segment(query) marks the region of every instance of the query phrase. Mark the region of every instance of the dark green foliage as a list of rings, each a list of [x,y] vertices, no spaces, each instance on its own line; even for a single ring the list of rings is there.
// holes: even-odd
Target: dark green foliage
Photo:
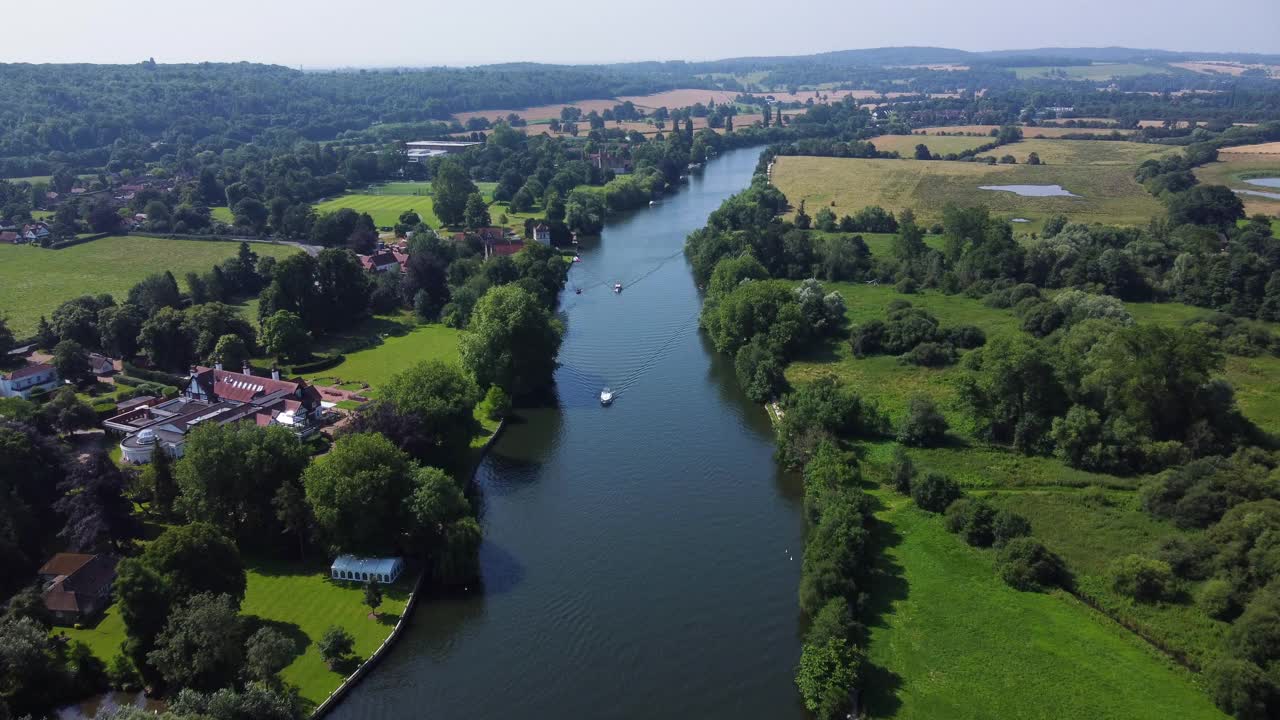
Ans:
[[[1016,589],[1026,591],[1042,591],[1055,587],[1064,586],[1070,583],[1070,575],[1065,565],[1061,559],[1037,540],[1028,536],[1010,540],[1000,551],[997,556],[997,569],[1003,580]]]
[[[766,335],[756,335],[750,342],[738,349],[734,359],[735,370],[740,387],[753,402],[764,403],[776,397],[786,389],[787,385],[784,374],[785,358],[780,348],[774,345]]]
[[[948,343],[924,342],[917,345],[907,352],[899,356],[899,363],[929,367],[941,367],[955,363],[958,358],[958,354],[953,346]]]
[[[1141,602],[1153,602],[1170,599],[1176,594],[1177,590],[1172,571],[1168,563],[1132,554],[1115,560],[1111,568],[1112,586],[1116,592]]]
[[[842,386],[834,376],[823,376],[801,387],[784,399],[784,417],[779,428],[779,457],[786,464],[793,467],[802,466],[819,441],[825,438],[863,438],[883,436],[889,429],[888,418],[874,403],[864,400],[851,390]]]
[[[1010,541],[1016,538],[1029,536],[1031,532],[1031,525],[1028,519],[1018,513],[1005,509],[997,511],[992,522],[993,544],[997,547],[1002,547]]]
[[[215,720],[302,720],[307,716],[306,705],[299,697],[296,689],[274,687],[270,684],[256,683],[247,685],[243,690],[224,688],[207,694],[185,689],[177,694],[170,704],[169,712],[177,717],[171,718],[166,714],[162,720],[184,720],[197,718]],[[114,720],[135,720],[131,717]]]
[[[156,639],[156,646],[147,656],[149,663],[158,670],[168,684],[175,689],[190,688],[207,692],[231,685],[244,661],[243,623],[237,612],[238,601],[227,595],[201,593],[175,606],[164,628]]]
[[[473,382],[456,366],[437,360],[420,362],[397,374],[383,387],[378,401],[358,413],[353,424],[354,432],[380,432],[403,450],[419,461],[444,465],[453,462],[468,447],[475,428],[474,411],[479,393]]]
[[[911,485],[917,474],[915,466],[909,455],[901,445],[895,446],[889,470],[890,481],[895,491],[903,495],[911,495]]]
[[[970,546],[988,547],[996,543],[995,523],[998,511],[985,500],[962,498],[953,502],[946,510],[945,523],[948,531],[960,534]]]
[[[1065,392],[1057,377],[1049,355],[1039,344],[1028,338],[1001,336],[966,356],[965,366],[970,372],[959,379],[959,396],[974,416],[979,435],[994,442],[1009,443],[1025,452],[1035,452],[1044,448],[1051,419],[1062,411],[1066,401]]]
[[[339,438],[328,453],[318,458],[307,467],[303,477],[307,497],[323,539],[330,548],[338,552],[385,554],[395,552],[409,526],[409,511],[405,502],[411,493],[414,468],[408,456],[383,436],[370,433],[353,433]]]
[[[322,659],[332,668],[349,657],[354,651],[354,637],[346,630],[337,626],[330,626],[321,637],[317,644]]]
[[[805,643],[799,665],[796,671],[796,683],[806,708],[816,719],[827,720],[842,717],[850,703],[850,692],[858,682],[864,660],[863,654],[848,641],[840,638],[831,638],[820,644]]]
[[[476,305],[469,327],[459,340],[463,366],[481,388],[497,385],[514,397],[545,387],[551,380],[557,354],[563,335],[563,328],[538,301],[536,297],[519,286],[510,285],[489,289]]]
[[[833,598],[857,599],[858,581],[866,572],[865,564],[871,549],[867,527],[869,516],[865,503],[846,502],[838,493],[826,502],[806,544],[799,591],[800,607],[806,613],[813,614]],[[862,495],[859,490],[845,491],[850,496]]]
[[[897,441],[905,446],[926,447],[937,445],[944,441],[949,425],[931,398],[924,396],[914,396],[909,400],[907,414],[897,431]]]
[[[1204,528],[1218,521],[1228,509],[1241,503],[1269,498],[1280,499],[1280,489],[1275,480],[1276,459],[1270,454],[1257,450],[1241,450],[1229,458],[1211,457],[1196,460],[1183,466],[1164,471],[1143,485],[1141,492],[1143,507],[1154,515],[1170,519],[1183,528]]]
[[[1237,194],[1227,187],[1219,185],[1199,185],[1171,196],[1168,203],[1170,221],[1177,225],[1189,224],[1214,226],[1220,228],[1234,225],[1236,221],[1245,218],[1244,203]]]
[[[911,496],[918,507],[929,512],[940,513],[944,512],[950,504],[960,498],[963,493],[958,484],[947,476],[937,472],[930,471],[911,482]]]
[[[1209,666],[1205,672],[1210,693],[1219,708],[1240,720],[1268,720],[1274,716],[1272,711],[1280,702],[1280,691],[1271,677],[1255,664],[1235,659],[1219,659]]]

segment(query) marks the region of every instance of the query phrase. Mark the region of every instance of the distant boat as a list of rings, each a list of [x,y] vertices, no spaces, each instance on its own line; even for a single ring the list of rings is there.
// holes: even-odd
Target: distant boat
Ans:
[[[619,294],[622,290],[622,285],[619,281],[619,283],[615,283],[614,288],[614,292]]]
[[[575,293],[579,295],[582,294],[582,289],[580,288],[576,288],[575,291]]]
[[[608,406],[613,402],[614,396],[613,392],[607,387],[602,389],[600,396],[600,401],[603,406]]]

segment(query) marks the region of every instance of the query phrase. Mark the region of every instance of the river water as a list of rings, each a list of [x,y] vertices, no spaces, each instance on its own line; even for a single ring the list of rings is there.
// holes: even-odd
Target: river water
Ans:
[[[716,354],[695,326],[701,298],[681,250],[685,239],[724,199],[748,185],[760,150],[729,151],[660,203],[610,222],[601,238],[583,243],[560,306],[566,329],[553,408],[520,409],[477,472],[485,537],[481,552],[483,591],[459,598],[423,598],[406,634],[390,654],[329,716],[335,720],[383,718],[475,719],[546,718],[803,718],[791,677],[799,655],[797,593],[802,529],[799,480],[777,468],[769,418],[738,391],[731,362]],[[601,407],[597,396],[605,384],[618,393],[613,407]]]

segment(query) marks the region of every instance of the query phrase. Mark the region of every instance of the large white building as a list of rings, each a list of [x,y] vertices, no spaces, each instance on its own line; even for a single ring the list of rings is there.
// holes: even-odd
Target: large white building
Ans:
[[[450,154],[460,153],[471,147],[483,144],[477,141],[451,141],[439,140],[437,141],[411,141],[405,143],[409,162],[421,162],[429,158]]]
[[[60,383],[60,379],[56,369],[52,365],[40,363],[34,363],[8,373],[0,374],[0,397],[17,397],[27,399],[35,392],[42,390],[56,388]]]

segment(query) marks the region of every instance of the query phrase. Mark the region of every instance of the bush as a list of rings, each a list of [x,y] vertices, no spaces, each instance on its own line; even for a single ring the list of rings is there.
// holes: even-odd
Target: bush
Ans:
[[[935,472],[929,472],[922,478],[911,484],[911,496],[919,508],[930,512],[939,513],[944,512],[950,504],[962,496],[962,492],[958,484],[945,475]]]
[[[1154,602],[1171,598],[1175,591],[1173,574],[1168,563],[1144,557],[1135,554],[1131,554],[1114,561],[1111,571],[1113,588],[1116,592],[1141,602]]]
[[[1220,659],[1209,666],[1205,673],[1210,694],[1219,708],[1241,720],[1265,720],[1274,717],[1268,709],[1280,704],[1274,682],[1256,664],[1234,659]]]
[[[804,644],[800,662],[796,672],[795,681],[807,710],[820,720],[842,717],[849,704],[850,692],[857,683],[863,660],[862,653],[845,639],[831,638],[821,644]]]
[[[492,420],[498,420],[504,418],[510,413],[512,404],[509,395],[499,387],[495,385],[490,387],[481,403],[480,408],[486,417]]]
[[[1011,510],[1003,509],[997,512],[992,522],[993,544],[997,547],[1003,547],[1009,542],[1017,538],[1029,536],[1031,532],[1031,526],[1029,520],[1023,516]]]
[[[1024,591],[1042,591],[1053,587],[1066,586],[1069,582],[1069,574],[1061,558],[1049,550],[1038,540],[1028,537],[1020,537],[1009,541],[999,553],[997,557],[997,571],[1005,582],[1016,589]]]
[[[910,277],[906,277],[899,281],[895,285],[895,289],[898,293],[905,294],[914,294],[917,292],[918,288],[916,281]]]
[[[958,355],[954,347],[947,343],[923,342],[898,357],[900,363],[928,367],[941,367],[956,363]]]
[[[1215,578],[1204,583],[1197,595],[1197,603],[1204,612],[1211,617],[1219,620],[1230,621],[1239,611],[1235,598],[1234,590],[1229,582],[1223,579]]]
[[[955,347],[961,349],[972,349],[984,345],[986,341],[985,333],[982,329],[972,325],[958,325],[947,329],[946,335],[949,342]]]
[[[901,446],[895,446],[889,469],[890,481],[895,491],[903,495],[910,495],[912,482],[917,474],[914,464],[906,450]]]
[[[1216,546],[1201,535],[1192,536],[1172,536],[1161,541],[1156,550],[1155,558],[1168,564],[1175,576],[1191,580],[1199,580],[1208,577],[1211,573],[1213,559],[1216,553]]]
[[[996,509],[984,500],[961,498],[951,503],[946,512],[946,526],[950,532],[961,534],[969,545],[977,547],[990,547],[994,541],[994,520],[997,513]]]
[[[904,445],[919,447],[929,447],[939,444],[944,440],[949,427],[945,418],[938,410],[932,399],[924,396],[913,396],[909,402],[908,412],[897,433],[897,441]]]

